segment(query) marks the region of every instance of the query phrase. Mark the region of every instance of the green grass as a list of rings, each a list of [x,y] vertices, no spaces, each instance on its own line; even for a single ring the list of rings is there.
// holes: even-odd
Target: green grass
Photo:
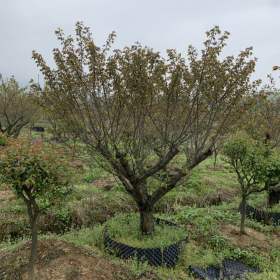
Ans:
[[[97,247],[100,249],[104,248],[103,247],[103,232],[104,226],[102,225],[96,225],[95,227],[89,228],[83,228],[78,230],[74,230],[67,233],[58,237],[58,239],[64,240],[65,241],[70,242],[78,246],[89,247]]]
[[[252,194],[249,198],[248,200],[248,204],[259,209],[260,209],[271,212],[280,212],[280,203],[277,204],[272,206],[271,208],[267,207],[267,202],[268,196],[267,192],[263,192],[258,194]]]
[[[75,187],[72,195],[62,208],[52,209],[52,214],[59,215],[60,220],[68,219],[68,213],[72,217],[81,219],[83,223],[82,229],[72,229],[68,232],[58,235],[54,234],[40,235],[40,238],[55,238],[64,240],[80,246],[90,248],[110,261],[127,266],[139,276],[151,271],[161,280],[171,279],[178,280],[193,279],[188,273],[186,268],[190,265],[206,266],[220,264],[224,258],[240,259],[248,264],[260,267],[263,273],[252,275],[247,279],[258,280],[264,279],[271,280],[280,280],[280,248],[275,246],[263,251],[259,248],[234,245],[221,230],[223,225],[233,225],[238,228],[240,221],[240,215],[238,211],[240,200],[238,193],[239,187],[235,175],[223,161],[219,158],[215,169],[213,165],[213,159],[209,158],[192,171],[191,178],[167,194],[156,206],[157,216],[181,225],[180,229],[167,226],[157,226],[155,233],[151,238],[141,236],[139,229],[139,218],[137,214],[124,214],[136,211],[137,207],[134,201],[125,191],[122,185],[117,183],[111,190],[105,190],[92,184],[93,180],[106,178],[108,174],[100,169],[97,165],[88,167]],[[181,254],[178,265],[173,269],[151,267],[146,264],[139,263],[134,260],[124,261],[107,254],[103,247],[103,231],[105,223],[109,225],[111,234],[119,241],[135,247],[163,247],[188,236],[189,240],[185,245]],[[27,226],[25,207],[21,201],[14,200],[0,205],[0,228],[8,221],[20,223],[19,217],[24,217]],[[275,234],[279,229],[246,218],[246,226],[251,228],[265,235],[268,239],[277,238]],[[200,203],[221,190],[227,192],[232,190],[233,196],[228,200],[218,205]],[[265,207],[266,193],[250,196],[249,203],[253,206]],[[0,250],[12,250],[23,242],[19,240],[13,242],[5,240],[0,245]],[[279,209],[280,205],[276,205],[273,210]],[[150,189],[154,189],[157,185],[152,185]],[[117,214],[114,219],[110,218]]]
[[[139,216],[136,214],[130,214],[126,215],[120,215],[116,216],[110,220],[107,224],[109,233],[112,238],[122,243],[135,247],[145,248],[149,248],[162,247],[170,245],[178,241],[186,238],[187,234],[184,228],[170,226],[165,224],[155,225],[155,229],[154,233],[150,236],[146,236],[141,234],[139,226]]]
[[[105,178],[110,175],[110,174],[103,169],[97,165],[96,165],[91,168],[84,174],[83,181],[87,183],[91,183],[95,180],[102,178]]]
[[[275,205],[271,208],[271,211],[276,212],[280,212],[280,203],[279,203]]]

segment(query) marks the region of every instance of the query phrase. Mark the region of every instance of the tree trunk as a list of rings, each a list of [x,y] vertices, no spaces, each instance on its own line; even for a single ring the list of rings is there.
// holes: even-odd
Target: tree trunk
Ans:
[[[37,205],[31,205],[28,205],[28,211],[30,223],[31,231],[32,242],[31,243],[31,252],[29,266],[29,277],[31,280],[35,279],[34,276],[34,266],[36,262],[37,258],[37,249],[38,237],[37,222],[39,214]]]
[[[246,210],[246,197],[244,196],[243,195],[240,207],[241,220],[240,227],[240,234],[245,234],[245,226]]]
[[[216,169],[217,163],[217,159],[218,153],[216,149],[214,149],[214,162],[213,166],[214,164],[214,169]]]
[[[148,209],[140,209],[140,229],[142,234],[145,235],[151,235],[154,231],[154,218],[153,213],[151,209],[147,210]]]

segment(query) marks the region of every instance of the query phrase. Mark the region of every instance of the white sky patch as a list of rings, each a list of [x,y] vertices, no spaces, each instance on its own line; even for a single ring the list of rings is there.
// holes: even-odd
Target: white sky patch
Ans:
[[[229,31],[231,35],[226,51],[227,55],[236,54],[241,50],[250,46],[254,46],[254,54],[258,59],[255,77],[265,79],[266,75],[271,72],[273,65],[280,65],[280,0],[176,0],[51,0],[46,1],[40,0],[0,0],[0,72],[5,77],[13,75],[24,85],[32,78],[37,79],[39,71],[31,58],[31,53],[33,49],[37,50],[52,64],[52,48],[59,46],[54,35],[54,30],[60,27],[64,29],[66,33],[73,33],[75,21],[81,20],[90,27],[98,44],[103,44],[108,34],[114,29],[117,33],[116,48],[132,44],[136,41],[162,52],[168,48],[175,48],[183,53],[190,43],[199,48],[205,37],[204,33],[215,25],[219,25],[221,29]]]

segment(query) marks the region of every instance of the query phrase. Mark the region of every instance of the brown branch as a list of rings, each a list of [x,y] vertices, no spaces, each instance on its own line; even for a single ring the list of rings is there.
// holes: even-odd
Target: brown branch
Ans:
[[[210,148],[205,152],[201,153],[198,157],[196,157],[193,161],[188,167],[189,170],[193,169],[195,167],[200,163],[213,154],[213,152]]]
[[[178,147],[171,147],[168,152],[164,157],[160,158],[158,162],[152,167],[148,170],[144,172],[144,173],[141,177],[136,180],[136,184],[140,184],[141,183],[165,167],[179,152],[180,151],[176,148]]]
[[[151,194],[150,203],[153,205],[159,200],[167,193],[176,187],[177,183],[184,177],[188,174],[182,170],[177,170],[177,174],[170,176],[170,179],[168,183],[164,186],[159,188]]]

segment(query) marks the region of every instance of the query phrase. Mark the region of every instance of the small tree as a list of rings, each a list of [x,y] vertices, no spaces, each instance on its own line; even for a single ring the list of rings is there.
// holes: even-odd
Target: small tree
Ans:
[[[268,198],[267,203],[268,207],[271,207],[280,202],[280,152],[279,148],[275,148],[275,149],[270,150],[270,155],[268,163],[266,170],[265,182],[264,182],[266,190],[268,193]],[[267,147],[271,149],[271,148],[272,147],[268,146]]]
[[[52,148],[45,146],[41,143],[31,144],[29,142],[20,140],[10,140],[6,149],[2,148],[0,165],[1,169],[1,180],[9,185],[15,193],[17,197],[23,200],[26,205],[30,224],[32,239],[30,262],[30,271],[31,277],[34,277],[34,266],[37,256],[37,224],[38,218],[42,209],[50,206],[61,198],[65,197],[69,190],[69,179],[65,161],[63,159],[63,154],[61,150],[56,150]]]
[[[269,179],[272,182],[280,178],[279,157],[271,153],[263,143],[257,141],[245,135],[240,134],[231,138],[224,146],[223,152],[226,157],[225,159],[232,167],[236,173],[240,188],[241,194],[241,198],[240,211],[241,215],[240,232],[241,234],[245,233],[246,202],[249,196],[254,193],[258,193],[268,189],[266,183]]]
[[[45,88],[41,90],[42,104],[50,110],[58,120],[63,120],[65,126],[73,131],[72,135],[77,135],[86,145],[93,156],[110,172],[116,175],[122,183],[125,189],[134,198],[140,213],[140,226],[142,234],[151,234],[154,229],[153,210],[156,203],[179,183],[181,179],[187,176],[193,168],[212,154],[212,149],[220,137],[225,134],[238,115],[240,102],[245,95],[250,94],[255,85],[250,82],[250,75],[254,71],[255,59],[250,59],[252,52],[251,47],[243,51],[236,57],[229,56],[222,59],[220,55],[226,43],[229,33],[222,33],[217,26],[209,31],[200,55],[194,47],[190,46],[185,57],[174,50],[167,50],[167,58],[162,57],[159,53],[138,44],[119,50],[111,50],[115,35],[111,34],[103,47],[96,46],[89,29],[78,22],[76,28],[76,37],[65,37],[62,30],[55,32],[63,48],[53,50],[56,68],[52,69],[48,66],[41,55],[34,51],[33,56],[45,79]],[[181,165],[176,162],[176,155],[185,153],[185,162]],[[151,180],[157,180],[157,188],[153,190],[149,187]]]
[[[246,116],[247,122],[243,122],[243,127],[249,135],[253,138],[263,142],[265,144],[269,144],[272,148],[280,146],[280,95],[279,90],[274,89],[271,87],[267,87],[252,99],[252,104],[251,108],[247,112]]]
[[[258,95],[251,99],[252,103],[251,107],[244,116],[243,120],[244,120],[241,126],[251,137],[263,143],[271,152],[276,149],[279,149],[280,145],[280,96],[279,89],[275,89],[273,79],[270,84],[265,87]],[[274,181],[275,177],[274,176],[272,181],[268,176],[266,184],[268,195],[268,204],[271,206],[279,202],[280,200],[280,182]]]
[[[0,75],[0,133],[6,134],[8,136],[17,137],[23,127],[27,126],[33,119],[37,111],[37,108],[30,93],[28,93],[26,89],[19,86],[17,82],[13,77],[6,81],[4,81]]]

